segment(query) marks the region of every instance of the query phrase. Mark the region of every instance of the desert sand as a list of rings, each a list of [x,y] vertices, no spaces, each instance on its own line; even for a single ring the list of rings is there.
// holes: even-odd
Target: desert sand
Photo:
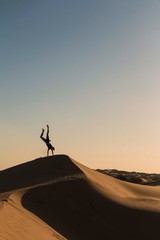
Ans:
[[[160,216],[160,186],[152,186],[140,185],[122,181],[93,170],[79,163],[65,155],[56,155],[48,157],[41,158],[22,164],[13,167],[0,172],[0,240],[56,240],[60,239],[77,240],[109,240],[107,239],[117,240],[121,239],[125,240],[141,240],[154,239],[159,236]]]

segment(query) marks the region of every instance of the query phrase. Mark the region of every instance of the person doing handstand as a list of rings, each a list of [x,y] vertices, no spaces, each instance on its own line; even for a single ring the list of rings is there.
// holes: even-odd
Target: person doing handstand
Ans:
[[[44,131],[45,131],[42,127],[42,132],[40,136],[40,137],[46,144],[48,148],[47,151],[47,156],[49,156],[49,150],[53,151],[52,152],[52,155],[54,155],[54,151],[55,149],[50,142],[51,140],[49,138],[49,125],[47,125],[47,131],[46,138],[43,137]]]

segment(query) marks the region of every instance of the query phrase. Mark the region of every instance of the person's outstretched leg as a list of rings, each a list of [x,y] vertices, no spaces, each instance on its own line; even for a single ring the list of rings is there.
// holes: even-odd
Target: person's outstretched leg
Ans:
[[[46,139],[49,143],[49,125],[47,125],[47,130]]]

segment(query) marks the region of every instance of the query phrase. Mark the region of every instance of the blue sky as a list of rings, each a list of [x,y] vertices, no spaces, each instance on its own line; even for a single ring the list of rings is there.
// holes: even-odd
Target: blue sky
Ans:
[[[0,27],[1,31],[0,46],[0,94],[1,124],[0,128],[2,136],[0,144],[2,150],[0,167],[3,168],[46,155],[45,145],[39,139],[41,128],[48,124],[50,125],[52,142],[55,146],[57,154],[64,153],[93,168],[113,168],[152,172],[160,171],[160,155],[159,151],[160,133],[160,100],[159,93],[160,83],[159,79],[160,73],[159,67],[160,63],[160,33],[159,29],[160,21],[160,1],[138,0],[133,1],[123,0],[111,1],[79,0],[49,0],[43,1],[39,0],[25,1],[20,0],[10,1],[2,0],[0,8]]]

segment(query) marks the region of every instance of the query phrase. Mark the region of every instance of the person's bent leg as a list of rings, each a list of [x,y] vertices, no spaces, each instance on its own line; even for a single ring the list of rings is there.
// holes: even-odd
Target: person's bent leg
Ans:
[[[46,139],[45,138],[40,136],[40,137],[46,144]]]
[[[42,134],[41,132],[40,138],[42,138],[44,133],[44,129],[42,129]]]

